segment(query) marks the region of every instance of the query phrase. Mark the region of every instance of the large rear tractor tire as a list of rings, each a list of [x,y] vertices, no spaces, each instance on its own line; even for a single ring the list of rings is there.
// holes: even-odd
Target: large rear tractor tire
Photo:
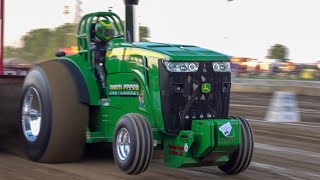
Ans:
[[[237,174],[246,170],[250,163],[252,158],[254,147],[254,138],[253,131],[250,125],[244,118],[237,116],[232,116],[229,118],[233,119],[237,119],[241,121],[242,133],[242,142],[240,146],[231,156],[230,160],[225,164],[221,166],[218,166],[220,170],[228,174]]]
[[[127,114],[122,116],[118,122],[114,131],[113,150],[114,159],[119,168],[124,172],[128,174],[135,175],[142,173],[146,170],[152,158],[153,152],[153,138],[150,125],[146,119],[142,116],[138,114]]]
[[[88,106],[84,104],[80,103],[79,97],[75,83],[67,67],[62,63],[53,60],[41,64],[31,69],[25,79],[23,87],[23,93],[21,105],[22,121],[22,129],[27,155],[31,160],[39,162],[51,163],[70,162],[80,160],[84,151],[85,141],[85,130],[88,124],[89,114]]]

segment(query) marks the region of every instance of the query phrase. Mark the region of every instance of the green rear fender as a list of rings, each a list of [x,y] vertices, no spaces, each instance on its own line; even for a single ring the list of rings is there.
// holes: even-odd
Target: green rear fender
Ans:
[[[93,105],[97,106],[100,105],[100,101],[98,85],[96,81],[91,67],[89,63],[82,58],[81,56],[77,55],[73,55],[71,56],[63,57],[63,58],[56,60],[63,63],[71,70],[73,78],[76,79],[78,89],[81,87],[80,91],[87,92],[85,93],[80,93],[80,98],[83,104],[84,103],[85,103],[89,105]]]

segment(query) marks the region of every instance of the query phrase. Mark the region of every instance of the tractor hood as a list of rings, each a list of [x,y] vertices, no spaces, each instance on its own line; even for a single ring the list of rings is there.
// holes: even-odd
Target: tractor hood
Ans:
[[[137,47],[157,52],[165,55],[170,57],[170,60],[177,61],[205,61],[210,60],[210,61],[214,60],[221,61],[228,61],[231,59],[227,55],[213,51],[195,46],[185,45],[170,44],[156,43],[145,42],[141,42],[139,43],[133,43],[134,46]]]

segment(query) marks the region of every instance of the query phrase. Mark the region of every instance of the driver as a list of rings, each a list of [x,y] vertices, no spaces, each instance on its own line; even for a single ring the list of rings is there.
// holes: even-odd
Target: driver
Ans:
[[[106,86],[105,79],[106,77],[105,60],[106,51],[108,47],[108,43],[112,38],[114,34],[113,28],[112,25],[109,20],[105,19],[106,20],[101,20],[97,22],[93,30],[95,34],[92,39],[91,44],[92,57],[94,61],[94,70],[95,76],[98,82],[100,92],[101,96],[101,103],[104,104],[103,100],[106,100]]]

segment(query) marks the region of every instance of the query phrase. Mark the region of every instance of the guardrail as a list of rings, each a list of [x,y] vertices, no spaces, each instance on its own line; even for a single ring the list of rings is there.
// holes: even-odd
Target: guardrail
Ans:
[[[293,92],[298,95],[319,96],[320,96],[320,81],[312,81],[290,80],[283,80],[261,79],[243,79],[233,78],[231,91],[234,92],[242,92],[263,93],[272,93],[275,91],[289,91]]]
[[[27,73],[32,66],[33,65],[25,64],[19,64],[17,65],[5,65],[3,69],[3,75],[21,76],[26,76],[27,74]]]

